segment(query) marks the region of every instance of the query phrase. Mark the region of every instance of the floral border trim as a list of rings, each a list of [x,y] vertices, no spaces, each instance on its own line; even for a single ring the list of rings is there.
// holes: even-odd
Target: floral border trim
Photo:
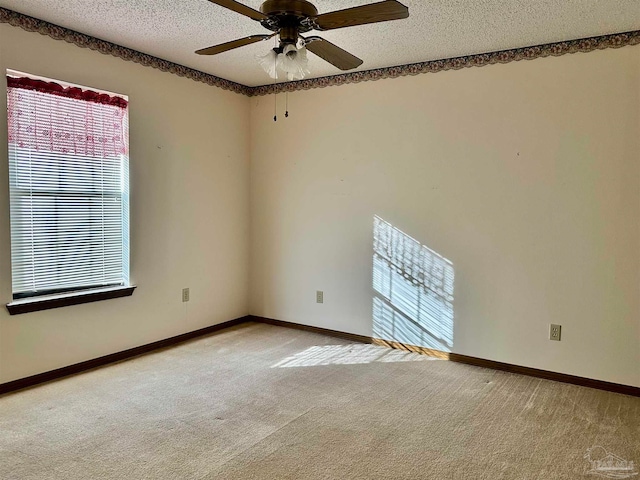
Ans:
[[[592,51],[640,44],[640,30],[628,32],[546,44],[541,45],[459,57],[417,63],[330,76],[285,83],[260,86],[251,88],[249,96],[257,96],[283,92],[288,92],[370,81],[451,70],[473,67],[478,67],[500,63],[503,64],[523,60],[530,60],[552,56],[558,56],[575,53],[586,53]]]
[[[592,51],[640,44],[640,30],[507,50],[403,65],[282,83],[251,87],[237,83],[102,40],[4,8],[0,6],[0,23],[7,23],[30,32],[35,32],[85,48],[133,62],[247,96],[260,96],[275,93],[305,90],[390,78],[482,66],[577,53],[586,53]]]
[[[180,76],[237,93],[250,96],[250,87],[165,60],[143,53],[56,25],[4,8],[0,7],[0,23],[7,23],[30,32],[37,32],[57,40],[62,40],[80,47],[94,50],[106,55],[111,55],[119,58]]]

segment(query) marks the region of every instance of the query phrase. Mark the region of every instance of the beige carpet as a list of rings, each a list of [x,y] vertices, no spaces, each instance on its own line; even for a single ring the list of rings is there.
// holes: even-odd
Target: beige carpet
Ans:
[[[220,480],[233,479],[559,479],[603,478],[586,474],[593,465],[584,456],[592,446],[591,459],[603,458],[607,451],[640,467],[640,399],[611,393],[468,366],[375,346],[355,344],[311,333],[259,324],[246,324],[176,347],[0,398],[0,476],[1,480],[176,479]]]

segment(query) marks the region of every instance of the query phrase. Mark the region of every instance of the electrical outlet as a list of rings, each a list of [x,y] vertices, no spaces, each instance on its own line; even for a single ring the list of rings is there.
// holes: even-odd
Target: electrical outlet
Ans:
[[[317,291],[316,294],[316,302],[320,304],[323,303],[323,291]]]
[[[189,292],[189,288],[183,288],[182,291],[182,302],[189,302],[190,297]]]
[[[550,328],[549,339],[552,340],[556,341],[560,341],[561,339],[561,325],[550,324]]]

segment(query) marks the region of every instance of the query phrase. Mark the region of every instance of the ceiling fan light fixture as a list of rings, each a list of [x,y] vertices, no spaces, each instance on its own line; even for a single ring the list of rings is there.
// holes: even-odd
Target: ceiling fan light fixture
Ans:
[[[274,49],[270,49],[265,55],[257,55],[258,63],[269,76],[271,78],[275,80],[278,78],[277,65],[277,60],[278,54]]]
[[[307,51],[303,44],[299,47],[293,44],[287,43],[280,49],[270,49],[267,54],[258,56],[258,62],[265,72],[274,80],[278,79],[280,73],[284,74],[289,81],[300,80],[310,73],[308,65]]]
[[[299,48],[292,44],[288,44],[284,46],[282,53],[278,55],[278,63],[281,70],[285,72],[288,80],[290,81],[297,80],[301,80],[310,73],[308,66],[308,60],[306,48],[302,46]]]

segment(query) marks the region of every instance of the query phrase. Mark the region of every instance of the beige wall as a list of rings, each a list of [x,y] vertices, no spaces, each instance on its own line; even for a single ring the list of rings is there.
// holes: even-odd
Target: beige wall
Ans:
[[[128,95],[130,99],[131,240],[131,280],[139,286],[132,297],[9,317],[4,307],[0,309],[0,383],[115,352],[248,314],[248,232],[249,226],[248,155],[249,102],[246,97],[58,41],[0,23],[0,74],[8,68]],[[0,297],[5,304],[11,300],[11,281],[6,132],[6,115],[0,115],[0,210]],[[187,305],[181,302],[182,287],[190,287],[191,299]],[[0,97],[0,111],[6,111],[6,99],[4,93]],[[3,73],[0,90],[5,88]]]
[[[251,99],[251,203],[252,213],[251,314],[366,335],[372,334],[372,220],[377,215],[452,261],[455,271],[453,352],[640,387],[640,47],[625,48],[299,92],[289,95],[290,118],[272,122],[273,96]],[[548,341],[549,323],[560,323],[563,328],[562,342]],[[324,290],[325,304],[315,304],[315,290]]]

